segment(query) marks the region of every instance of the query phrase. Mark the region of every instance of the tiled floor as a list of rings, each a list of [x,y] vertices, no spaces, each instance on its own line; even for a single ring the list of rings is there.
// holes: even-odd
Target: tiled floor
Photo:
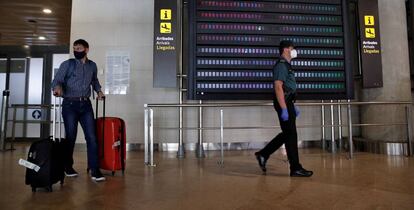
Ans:
[[[312,178],[289,178],[288,167],[284,155],[280,152],[272,156],[268,163],[268,172],[266,176],[262,175],[253,155],[254,151],[236,151],[226,152],[224,168],[217,165],[219,152],[209,152],[207,158],[201,161],[195,158],[193,152],[187,152],[187,158],[183,160],[175,159],[175,153],[156,153],[157,168],[146,167],[143,163],[143,152],[128,152],[127,170],[125,175],[117,174],[113,177],[109,176],[105,183],[93,183],[86,173],[86,152],[75,152],[76,160],[75,167],[80,173],[80,177],[67,179],[63,187],[54,184],[54,193],[39,192],[32,193],[30,187],[24,184],[25,169],[17,164],[18,158],[25,158],[27,152],[21,148],[13,152],[0,152],[0,209],[74,209],[78,210],[83,209],[194,209],[223,210],[238,209],[356,209],[414,209],[414,158],[357,153],[353,160],[348,160],[345,154],[332,155],[317,149],[300,150],[302,164],[308,169],[314,170],[315,174]]]

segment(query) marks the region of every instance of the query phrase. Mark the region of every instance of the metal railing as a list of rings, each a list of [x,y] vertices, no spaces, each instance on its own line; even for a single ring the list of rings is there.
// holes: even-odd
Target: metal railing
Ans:
[[[321,125],[300,125],[296,128],[322,128],[322,146],[325,150],[325,128],[332,128],[331,139],[331,147],[333,154],[335,151],[334,127],[340,128],[340,135],[342,135],[341,127],[348,127],[349,158],[353,159],[353,127],[396,126],[407,126],[407,136],[408,156],[412,156],[412,102],[352,102],[349,100],[346,102],[332,102],[296,103],[297,106],[316,106],[322,108],[322,121]],[[273,106],[273,103],[205,103],[203,104],[145,104],[144,119],[144,144],[145,154],[144,163],[149,166],[155,166],[154,161],[154,108],[198,108],[202,107],[207,108],[245,107],[254,107]],[[352,113],[351,106],[359,106],[361,105],[367,106],[370,105],[397,105],[406,107],[406,122],[402,123],[366,123],[352,124]],[[223,120],[223,111],[220,109],[221,122],[219,127],[189,127],[167,128],[165,129],[194,130],[220,130],[221,151],[223,149],[223,134],[224,130],[233,129],[273,129],[281,126],[238,127],[225,127]],[[338,106],[340,111],[341,106],[347,106],[347,125],[342,124],[341,112],[339,115],[339,124],[334,124],[333,117],[333,106]],[[325,106],[331,106],[331,125],[325,125]],[[222,157],[221,162],[223,164],[223,152],[221,152]],[[179,148],[183,146],[180,144]],[[179,144],[183,142],[180,141]]]
[[[54,122],[51,120],[43,120],[46,119],[50,119],[49,115],[40,120],[17,120],[17,110],[20,109],[26,110],[29,109],[38,109],[42,110],[49,109],[55,109],[55,107],[51,105],[37,104],[12,104],[11,106],[7,107],[7,111],[8,113],[10,109],[14,110],[12,112],[12,118],[11,120],[7,120],[6,123],[12,123],[12,134],[10,142],[10,149],[8,150],[15,150],[14,145],[16,138],[16,124],[26,124],[24,123],[33,124],[51,124]],[[55,119],[56,117],[56,113],[54,112],[52,113],[55,115]],[[5,131],[6,135],[7,133],[7,128]],[[60,129],[59,127],[59,132],[61,132]]]

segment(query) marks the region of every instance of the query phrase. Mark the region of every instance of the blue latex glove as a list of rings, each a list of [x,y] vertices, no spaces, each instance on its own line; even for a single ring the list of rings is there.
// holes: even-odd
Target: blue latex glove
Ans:
[[[282,109],[281,117],[282,121],[287,121],[289,117],[288,111],[287,108],[283,108],[285,109]]]
[[[300,111],[298,107],[296,106],[294,106],[296,115],[296,118],[300,116]]]

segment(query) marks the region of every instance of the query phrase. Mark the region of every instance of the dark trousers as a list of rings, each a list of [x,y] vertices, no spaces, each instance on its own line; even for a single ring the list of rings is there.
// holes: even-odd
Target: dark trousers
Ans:
[[[297,170],[303,168],[299,162],[297,139],[296,118],[296,114],[292,97],[286,97],[286,103],[288,111],[289,117],[287,121],[282,121],[281,114],[282,110],[277,100],[273,101],[275,109],[278,115],[281,128],[282,132],[275,137],[261,150],[259,152],[263,157],[267,158],[284,144],[287,154],[289,161],[290,166],[290,170]]]
[[[85,137],[87,145],[88,168],[93,169],[98,169],[99,165],[98,160],[98,148],[97,141],[94,115],[92,107],[90,100],[82,101],[76,101],[64,100],[62,104],[62,115],[63,117],[66,136],[64,143],[65,147],[65,168],[72,167],[73,163],[73,153],[77,135],[78,123],[79,122],[84,132]]]

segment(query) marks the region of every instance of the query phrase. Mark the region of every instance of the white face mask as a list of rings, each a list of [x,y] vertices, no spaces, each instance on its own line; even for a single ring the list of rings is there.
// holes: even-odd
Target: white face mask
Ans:
[[[294,48],[293,51],[292,49],[290,53],[291,59],[297,58],[297,52]]]

